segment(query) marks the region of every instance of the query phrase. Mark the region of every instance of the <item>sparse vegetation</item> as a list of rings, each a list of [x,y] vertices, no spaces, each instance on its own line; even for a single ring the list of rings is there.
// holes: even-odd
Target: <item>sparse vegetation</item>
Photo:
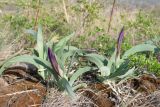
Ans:
[[[130,107],[134,107],[136,100],[138,104],[143,105],[140,101],[143,97],[153,95],[154,92],[158,93],[159,89],[160,63],[160,41],[159,34],[160,36],[159,17],[159,8],[146,9],[140,8],[131,8],[126,4],[121,4],[121,2],[116,0],[113,8],[114,10],[111,17],[111,10],[113,1],[99,0],[39,0],[17,0],[9,1],[5,1],[0,1],[0,73],[5,81],[6,81],[3,75],[6,75],[6,68],[10,68],[14,64],[18,62],[26,62],[32,64],[37,67],[38,75],[42,78],[45,83],[44,87],[51,91],[54,87],[59,94],[59,95],[68,100],[67,101],[67,105],[71,104],[73,106],[76,101],[83,104],[76,104],[78,105],[86,105],[83,101],[85,97],[90,103],[86,106],[96,105],[99,107],[105,107],[104,105],[111,105],[106,107],[117,106],[115,105]],[[43,106],[47,107],[46,102],[52,103],[49,99],[51,97],[47,97]],[[148,105],[153,103],[145,102],[143,104]],[[132,102],[128,101],[125,97],[128,97]],[[76,99],[74,103],[72,103],[72,99]],[[146,99],[146,101],[150,101],[152,100]],[[160,102],[156,102],[155,104],[159,104]],[[109,96],[106,99],[105,95]],[[119,32],[122,27],[121,33]],[[127,87],[125,89],[121,87]]]

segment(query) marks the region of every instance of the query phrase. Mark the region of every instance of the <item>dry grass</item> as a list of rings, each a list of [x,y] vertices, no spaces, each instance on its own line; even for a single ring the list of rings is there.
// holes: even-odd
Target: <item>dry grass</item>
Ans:
[[[137,95],[137,97],[133,99],[131,104],[132,106],[133,107],[160,107],[160,91],[156,91],[152,93],[146,96],[147,95]]]
[[[112,82],[110,82],[108,83],[110,87],[113,91],[113,92],[116,96],[117,97],[117,101],[114,102],[117,104],[117,107],[145,107],[160,107],[160,91],[158,88],[157,91],[149,92],[145,92],[144,90],[144,92],[139,90],[135,90],[131,85],[131,82],[129,78],[129,80],[121,81],[120,83],[116,84],[115,84]],[[149,91],[149,89],[146,90]]]
[[[89,107],[93,106],[96,107],[96,105],[89,99],[85,97],[80,93],[75,94],[77,95],[75,99],[72,99],[63,92],[61,92],[54,88],[52,88],[48,90],[48,95],[47,93],[46,98],[44,102],[41,107]]]

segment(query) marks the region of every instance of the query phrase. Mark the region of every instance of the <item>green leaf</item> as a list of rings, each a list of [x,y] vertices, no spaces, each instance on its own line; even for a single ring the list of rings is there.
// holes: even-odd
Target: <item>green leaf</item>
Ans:
[[[104,62],[106,61],[105,57],[102,56],[97,54],[91,54],[93,53],[85,55],[84,55],[86,58],[87,59],[91,62],[97,65],[98,67],[99,68],[100,68],[105,65]]]
[[[81,83],[73,87],[73,90],[78,90],[76,89],[87,87],[87,84],[85,83]]]
[[[110,69],[106,66],[104,66],[100,68],[101,76],[109,76],[110,74]]]
[[[72,57],[76,57],[77,55],[80,56],[78,55],[82,56],[83,55],[83,51],[79,49],[73,49],[75,50],[70,49],[68,50],[65,52],[64,51],[62,58],[61,56],[61,60],[64,64],[65,63],[67,59]],[[72,59],[73,59],[74,58],[72,58]]]
[[[42,28],[39,24],[37,36],[37,43],[36,50],[38,51],[39,55],[39,57],[43,59],[44,57],[44,46],[42,32]]]
[[[71,46],[68,47],[66,46],[64,47],[63,55],[61,56],[59,55],[58,59],[60,63],[60,65],[63,71],[66,71],[64,70],[65,63],[68,57],[68,58],[74,55],[75,53],[78,53],[78,51],[79,49],[75,47],[74,48]],[[67,49],[67,48],[69,48]],[[61,57],[59,58],[59,57]],[[69,49],[69,50],[68,49]]]
[[[63,78],[60,80],[60,84],[62,84],[62,85],[67,92],[71,98],[75,98],[75,93],[74,93],[72,88],[69,83],[65,78]]]
[[[123,75],[117,76],[117,77],[122,79],[126,77],[131,76],[134,74],[135,68],[136,67],[134,67],[130,69]]]
[[[116,62],[116,58],[115,60],[116,56],[116,48],[115,50],[111,57],[108,61],[108,65],[107,66],[110,71],[110,72],[114,72],[114,66]]]
[[[67,42],[71,39],[72,36],[73,38],[74,34],[73,32],[72,34],[60,40],[54,47],[54,52],[57,53],[59,51],[63,51],[65,46],[66,46]]]
[[[36,58],[34,56],[24,55],[20,56],[14,57],[10,59],[9,59],[6,61],[5,61],[0,70],[0,74],[2,74],[3,71],[7,68],[13,64],[17,62],[26,62],[30,63],[34,65],[38,68],[39,68],[39,65],[35,62],[34,58]]]
[[[116,71],[112,73],[109,77],[110,78],[117,78],[119,75],[119,77],[126,74],[129,70],[131,68],[128,67],[129,61],[128,60],[126,61],[120,65],[120,67],[116,69]]]
[[[92,53],[91,54],[83,55],[87,58],[86,59],[95,64],[96,64],[99,69],[101,73],[101,75],[105,76],[103,75],[109,75],[110,74],[110,70],[109,69],[106,65],[108,64],[108,62],[106,58],[104,56]]]
[[[66,47],[67,42],[71,39],[72,36],[73,38],[74,34],[73,32],[72,34],[62,39],[54,46],[53,50],[57,56],[57,60],[60,65],[61,69],[64,70],[64,65],[65,61],[64,56],[64,50]]]
[[[84,73],[90,71],[94,69],[94,68],[87,66],[88,67],[80,68],[76,71],[75,72],[70,79],[69,83],[72,87],[73,84],[78,78],[80,76]]]
[[[65,46],[64,49],[70,51],[68,50],[73,51],[78,49],[78,48],[74,46]]]
[[[5,69],[9,67],[13,64],[19,62],[25,62],[30,63],[34,65],[38,68],[40,68],[40,66],[43,66],[46,70],[47,68],[47,71],[54,75],[54,77],[56,80],[57,82],[58,78],[58,77],[56,73],[54,72],[53,72],[51,64],[47,61],[35,56],[25,55],[20,55],[22,56],[17,56],[10,59],[4,62],[4,63],[0,69],[0,74],[2,74],[2,73]],[[45,79],[45,78],[42,74],[41,76]]]
[[[35,41],[37,38],[37,32],[36,32],[33,30],[29,30],[31,29],[27,30],[26,29],[26,33],[31,34],[33,37]]]
[[[150,51],[154,52],[156,48],[156,46],[155,45],[147,44],[139,44],[141,45],[137,45],[126,51],[122,57],[123,60],[128,58],[130,56],[138,52],[149,51]]]
[[[48,59],[48,47],[45,43],[44,46],[44,52],[43,59],[46,60]]]
[[[68,77],[68,74],[70,71],[73,65],[74,65],[74,60],[75,60],[76,54],[78,52],[74,51],[74,53],[72,53],[68,57],[66,57],[66,59],[70,59],[70,62],[68,60],[69,64],[67,64],[68,65],[67,68],[68,70],[63,73]],[[64,61],[65,64],[65,61]],[[68,58],[68,57],[70,57]],[[67,52],[68,53],[68,52]],[[65,54],[66,55],[66,54]],[[67,61],[66,62],[67,62]]]

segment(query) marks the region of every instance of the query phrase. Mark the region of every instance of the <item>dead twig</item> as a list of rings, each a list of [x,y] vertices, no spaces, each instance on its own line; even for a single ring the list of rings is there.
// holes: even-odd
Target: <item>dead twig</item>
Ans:
[[[35,20],[34,28],[36,31],[36,28],[38,21],[40,10],[40,0],[38,0],[38,4],[36,13]]]
[[[67,23],[69,23],[69,16],[67,12],[66,5],[65,1],[63,0],[63,6],[64,12],[66,19]]]
[[[3,95],[0,96],[1,97],[11,96],[19,94],[27,93],[31,92],[35,92],[39,90],[37,89],[31,89],[33,90],[29,90],[16,92]]]
[[[109,33],[111,25],[112,18],[113,14],[116,1],[117,0],[114,0],[113,3],[111,12],[109,21],[108,28],[108,33]]]

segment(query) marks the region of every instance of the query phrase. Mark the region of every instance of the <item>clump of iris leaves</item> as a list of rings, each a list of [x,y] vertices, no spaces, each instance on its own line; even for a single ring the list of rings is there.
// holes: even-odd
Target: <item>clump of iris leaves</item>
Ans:
[[[27,32],[31,34],[34,38],[36,42],[36,46],[33,50],[32,55],[22,55],[11,58],[5,61],[0,69],[0,73],[2,74],[2,73],[5,69],[6,68],[13,64],[17,62],[25,62],[30,63],[34,65],[38,68],[39,72],[39,73],[43,78],[45,80],[56,85],[59,89],[60,90],[66,93],[72,98],[73,98],[77,95],[75,95],[75,90],[80,87],[84,87],[88,85],[86,83],[82,83],[77,85],[75,82],[83,73],[90,72],[99,72],[97,76],[99,80],[100,81],[105,84],[108,80],[112,79],[113,80],[126,78],[126,77],[134,75],[136,68],[137,67],[129,67],[129,58],[130,56],[140,52],[144,52],[149,51],[155,53],[159,48],[151,42],[148,42],[137,45],[124,52],[123,56],[122,54],[121,56],[121,45],[124,38],[124,26],[121,30],[118,36],[117,42],[116,44],[114,53],[108,58],[103,55],[102,55],[95,53],[88,53],[81,49],[76,48],[78,47],[71,46],[67,44],[72,37],[74,37],[74,33],[61,39],[58,43],[55,43],[51,40],[44,42],[42,34],[42,28],[40,25],[38,28],[38,33],[33,30],[28,30]],[[86,62],[86,64],[81,66],[81,62],[80,58],[85,58]],[[76,68],[75,64],[77,64]]]

